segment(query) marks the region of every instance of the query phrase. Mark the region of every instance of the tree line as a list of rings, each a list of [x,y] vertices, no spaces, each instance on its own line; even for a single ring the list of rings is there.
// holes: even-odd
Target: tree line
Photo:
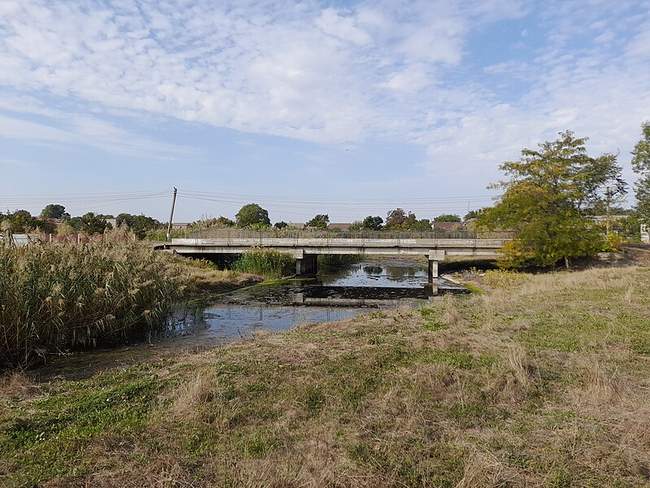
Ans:
[[[379,216],[367,216],[362,220],[354,222],[349,226],[351,231],[367,230],[376,231],[383,230],[432,231],[432,222],[462,222],[461,216],[451,214],[446,214],[438,216],[433,219],[418,219],[414,213],[401,208],[397,208],[388,212],[385,220]],[[268,211],[255,202],[243,206],[237,213],[234,220],[221,216],[217,218],[207,219],[195,222],[192,226],[204,228],[242,228],[260,230],[273,228],[278,229],[286,228],[290,225],[283,221],[276,222],[272,226]],[[330,219],[328,214],[317,214],[303,225],[305,229],[327,229],[330,225]],[[474,218],[476,212],[470,212],[465,216],[465,220]]]
[[[126,227],[139,238],[144,238],[149,231],[161,228],[163,224],[154,218],[143,215],[134,215],[127,213],[122,213],[116,216],[91,212],[72,217],[61,204],[49,204],[42,209],[38,216],[32,216],[28,210],[17,210],[13,212],[0,213],[0,230],[15,233],[41,232],[46,234],[67,235],[78,233],[90,235],[100,234],[112,229],[113,225],[110,221],[114,220],[117,227]]]

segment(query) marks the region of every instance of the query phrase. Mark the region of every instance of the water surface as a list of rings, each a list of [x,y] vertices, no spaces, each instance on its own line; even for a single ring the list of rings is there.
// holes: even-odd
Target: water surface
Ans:
[[[426,262],[409,259],[391,258],[379,261],[365,261],[335,269],[322,269],[316,278],[307,280],[293,280],[275,285],[262,284],[232,292],[221,296],[213,303],[180,313],[176,318],[176,324],[171,333],[175,336],[191,336],[203,341],[220,343],[251,336],[258,331],[282,331],[304,324],[335,321],[349,318],[368,311],[372,308],[393,308],[401,305],[418,306],[432,296],[432,289],[428,284]],[[465,288],[440,278],[438,285],[440,292],[460,292]]]

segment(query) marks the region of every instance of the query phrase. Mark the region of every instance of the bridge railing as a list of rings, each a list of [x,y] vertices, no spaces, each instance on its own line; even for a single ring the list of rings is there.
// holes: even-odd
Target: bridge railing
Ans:
[[[318,229],[265,229],[261,230],[226,228],[216,229],[212,228],[202,230],[188,229],[184,232],[175,232],[173,237],[196,238],[200,239],[217,238],[233,239],[242,238],[331,238],[378,239],[512,239],[512,232],[478,232],[470,230],[461,230],[449,231],[443,230],[421,231],[375,231],[363,230],[359,231]]]

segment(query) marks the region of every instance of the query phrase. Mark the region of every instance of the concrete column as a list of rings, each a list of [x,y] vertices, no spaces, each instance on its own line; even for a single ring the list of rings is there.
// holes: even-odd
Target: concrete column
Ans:
[[[446,251],[442,250],[430,250],[428,256],[429,260],[428,265],[428,273],[429,283],[433,283],[434,279],[439,277],[439,262],[445,260],[446,256]]]
[[[300,276],[303,275],[315,275],[317,272],[317,255],[311,254],[303,254],[302,258],[296,258],[296,275]]]
[[[439,262],[445,260],[446,256],[446,251],[442,250],[430,250],[428,257],[429,258],[428,265],[428,281],[432,288],[432,295],[436,296],[438,293],[437,281],[436,280],[439,276]]]
[[[428,273],[429,283],[432,283],[434,279],[439,277],[439,262],[435,260],[430,259],[428,262]]]

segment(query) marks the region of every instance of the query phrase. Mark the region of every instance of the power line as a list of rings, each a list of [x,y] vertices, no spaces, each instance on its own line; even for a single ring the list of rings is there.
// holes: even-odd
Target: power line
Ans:
[[[184,189],[179,190],[186,195],[190,195],[210,197],[231,198],[242,198],[247,199],[251,198],[279,200],[291,202],[297,201],[288,199],[274,195],[238,193],[220,192],[210,192]],[[495,194],[487,193],[482,194],[462,195],[450,195],[438,197],[426,196],[410,196],[409,198],[414,201],[454,200],[463,200],[486,197],[491,197]],[[324,196],[322,200],[309,200],[307,201],[319,203],[331,201],[332,196]],[[368,202],[380,202],[387,201],[384,199],[364,198],[363,201]],[[299,202],[304,200],[297,200]]]

